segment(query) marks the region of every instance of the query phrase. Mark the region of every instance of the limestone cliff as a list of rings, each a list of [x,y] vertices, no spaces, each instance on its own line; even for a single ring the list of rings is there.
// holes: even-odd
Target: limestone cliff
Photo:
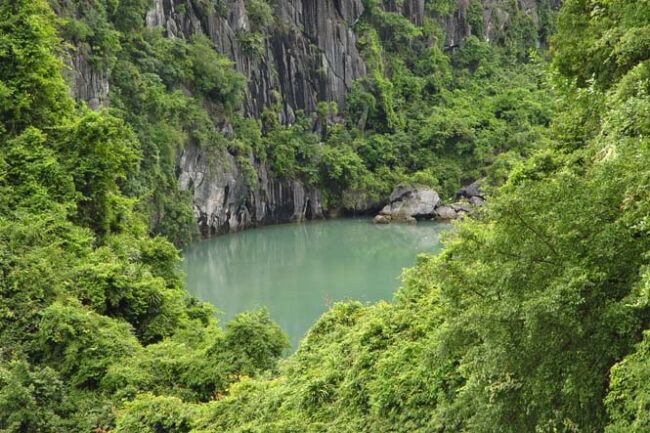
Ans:
[[[242,37],[252,32],[252,25],[247,14],[245,0],[228,0],[219,4],[223,7],[206,12],[206,7],[199,2],[179,0],[153,0],[153,6],[146,18],[148,26],[162,26],[169,37],[189,37],[198,33],[208,35],[218,51],[230,57],[235,63],[237,69],[248,79],[248,89],[245,108],[248,115],[258,116],[265,106],[273,102],[275,90],[282,96],[282,122],[291,123],[294,119],[295,111],[299,109],[312,113],[319,101],[335,101],[343,105],[346,92],[354,80],[365,75],[366,68],[357,48],[353,26],[363,12],[362,0],[285,0],[274,2],[274,23],[263,31],[264,39],[262,50],[253,52],[242,43]]]
[[[320,101],[335,101],[342,109],[352,82],[367,75],[367,68],[357,46],[355,26],[364,14],[363,0],[273,0],[273,21],[260,29],[249,17],[246,0],[151,0],[150,8],[143,18],[149,28],[161,28],[167,37],[188,39],[197,33],[207,35],[217,51],[233,59],[236,69],[248,79],[243,111],[247,116],[259,117],[266,106],[280,101],[280,122],[292,124],[299,109],[312,114]],[[270,177],[268,168],[251,156],[251,162],[258,172],[254,186],[243,174],[234,157],[223,150],[202,150],[191,143],[178,154],[177,171],[179,189],[192,191],[194,213],[200,229],[204,235],[228,232],[266,223],[296,221],[321,217],[323,213],[319,192],[295,180]],[[437,21],[445,31],[445,46],[452,49],[472,33],[489,41],[499,36],[509,24],[510,17],[507,11],[512,2],[505,0],[480,0],[479,28],[474,28],[467,12],[473,3],[469,0],[457,0],[450,13],[441,15],[431,10],[426,0],[382,0],[386,10],[403,14],[416,25],[422,25],[428,17]],[[78,99],[87,101],[91,109],[109,104],[110,73],[89,61],[89,55],[82,50],[77,50],[68,56],[69,74],[73,95]],[[537,24],[540,20],[538,8],[540,4],[558,4],[560,0],[517,0],[520,8]],[[245,42],[252,33],[261,35],[260,46],[252,48]],[[362,203],[354,211],[364,211]]]
[[[224,150],[215,149],[208,151],[201,149],[194,145],[190,145],[181,152],[179,158],[179,188],[191,191],[194,198],[194,213],[202,235],[207,236],[241,230],[249,227],[284,222],[299,222],[309,219],[323,218],[323,213],[320,192],[312,187],[308,187],[296,180],[288,179],[280,180],[269,176],[267,167],[254,161],[257,177],[253,185],[238,166],[234,157]]]

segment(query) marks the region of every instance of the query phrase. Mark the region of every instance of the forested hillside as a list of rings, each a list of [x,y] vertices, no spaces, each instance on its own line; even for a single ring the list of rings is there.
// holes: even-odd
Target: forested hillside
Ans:
[[[119,432],[123,433],[314,432],[637,433],[650,431],[650,290],[648,285],[650,148],[650,2],[646,0],[566,0],[557,14],[555,1],[426,1],[422,14],[412,12],[415,2],[364,1],[340,27],[354,26],[354,45],[362,62],[340,95],[327,87],[301,106],[280,85],[269,100],[255,98],[256,74],[268,62],[227,58],[217,43],[219,16],[233,17],[227,1],[153,2],[142,0],[16,0],[0,3],[0,432]],[[201,230],[206,235],[285,219],[276,214],[245,220],[257,203],[276,200],[267,190],[299,184],[306,197],[322,199],[322,211],[361,211],[382,200],[398,182],[430,185],[449,196],[464,182],[481,177],[492,187],[486,206],[472,218],[456,224],[440,256],[421,256],[390,304],[338,303],[315,324],[294,355],[281,359],[288,339],[263,310],[245,313],[220,328],[212,308],[186,295],[177,267],[178,245]],[[246,31],[236,32],[237,48],[266,60],[275,38],[303,41],[304,32],[282,26],[282,2],[243,1]],[[243,191],[236,209],[246,208],[226,226],[207,222],[193,178],[206,167],[217,167],[204,183],[229,178],[212,199],[225,191]],[[306,59],[325,48],[313,34],[312,45],[304,45]],[[171,4],[176,18],[166,19]]]

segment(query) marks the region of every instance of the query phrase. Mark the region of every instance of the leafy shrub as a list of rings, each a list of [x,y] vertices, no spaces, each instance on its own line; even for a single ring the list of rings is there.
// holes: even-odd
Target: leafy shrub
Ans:
[[[246,0],[245,2],[246,12],[254,30],[261,30],[269,26],[273,21],[273,7],[265,0]]]
[[[63,383],[54,370],[46,367],[34,369],[25,361],[0,362],[0,428],[3,432],[12,433],[17,433],[25,431],[42,432],[52,432],[61,431],[63,424],[60,411],[62,402]]]
[[[192,418],[194,411],[191,406],[185,404],[180,400],[174,397],[156,396],[149,394],[145,394],[137,397],[134,401],[127,404],[118,417],[115,430],[116,433],[156,433],[160,432],[173,433],[190,433],[192,426]]]
[[[252,56],[255,55],[262,55],[264,48],[265,40],[264,36],[260,33],[241,31],[237,33],[237,39],[244,53]]]
[[[98,385],[104,377],[109,366],[126,355],[135,351],[138,346],[128,324],[98,314],[77,305],[65,305],[55,302],[43,311],[43,317],[39,326],[38,340],[40,344],[40,350],[45,361],[56,367],[71,386],[92,387]]]
[[[277,325],[273,323],[267,310],[261,309],[251,312],[241,313],[226,325],[224,335],[223,345],[220,344],[212,348],[212,352],[219,356],[236,373],[251,376],[257,372],[274,368],[278,359],[289,346],[288,340],[285,334]]]
[[[194,36],[188,48],[188,53],[190,57],[192,66],[193,80],[199,90],[209,96],[214,97],[221,101],[227,110],[233,110],[237,108],[242,101],[244,86],[244,79],[239,73],[235,71],[231,60],[218,54],[212,47],[209,39],[203,36]]]

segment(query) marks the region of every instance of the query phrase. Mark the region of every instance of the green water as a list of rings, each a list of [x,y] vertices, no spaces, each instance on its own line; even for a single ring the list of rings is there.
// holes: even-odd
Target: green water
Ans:
[[[268,308],[272,317],[289,335],[294,348],[309,328],[333,301],[352,299],[369,302],[391,299],[394,292],[400,285],[399,277],[403,268],[414,265],[417,253],[439,251],[439,234],[448,226],[432,223],[413,225],[375,226],[367,219],[340,219],[302,224],[272,226],[219,237],[191,244],[185,250],[183,268],[186,274],[187,289],[193,295],[216,306],[223,314],[222,323],[243,311],[263,306]]]

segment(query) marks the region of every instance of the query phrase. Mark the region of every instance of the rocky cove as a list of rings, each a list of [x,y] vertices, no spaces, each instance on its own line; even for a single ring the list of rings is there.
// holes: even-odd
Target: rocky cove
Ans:
[[[281,100],[280,122],[291,124],[297,110],[313,114],[319,101],[333,101],[343,110],[347,92],[355,80],[366,75],[367,69],[358,49],[354,27],[364,10],[361,0],[340,1],[330,0],[316,2],[291,0],[277,2],[274,10],[278,21],[287,25],[271,29],[260,56],[254,58],[246,54],[236,35],[252,30],[244,0],[226,2],[227,10],[204,17],[196,7],[179,14],[178,5],[182,3],[168,0],[155,0],[154,7],[147,15],[147,26],[162,27],[170,37],[189,37],[197,32],[209,35],[217,50],[229,56],[235,63],[236,69],[247,77],[245,112],[251,116],[260,116],[265,106],[272,104],[277,91]],[[374,214],[385,205],[395,201],[395,192],[388,198],[370,201],[362,192],[350,191],[344,193],[350,205],[331,209],[325,208],[320,190],[297,179],[277,179],[266,165],[256,160],[255,154],[248,157],[256,174],[255,182],[250,182],[231,153],[225,150],[207,150],[191,143],[179,152],[177,171],[179,189],[192,192],[193,212],[202,236],[211,236],[269,224],[303,221],[322,218],[326,215]],[[465,19],[469,2],[461,0],[456,13],[443,19],[446,32],[446,44],[452,47],[472,32]],[[387,9],[405,14],[413,23],[421,24],[426,16],[424,0],[409,0],[400,5],[391,1]],[[440,219],[449,220],[468,212],[467,208],[449,208],[436,201],[432,207],[441,206]],[[492,7],[484,17],[490,23],[492,13],[498,13],[500,9]],[[486,32],[496,31],[489,25]],[[318,127],[315,117],[313,126]]]
[[[382,224],[393,222],[414,222],[419,219],[432,219],[440,221],[456,220],[471,213],[473,208],[483,204],[483,194],[477,182],[461,189],[456,195],[458,201],[448,205],[444,204],[435,190],[398,184],[387,200],[372,202],[357,201],[355,208],[331,209],[324,208],[320,191],[297,180],[278,180],[269,175],[268,168],[261,164],[256,165],[257,180],[253,186],[248,186],[248,181],[232,156],[226,152],[216,152],[210,157],[196,147],[190,146],[181,153],[179,161],[179,188],[192,191],[194,214],[203,236],[222,234],[265,225],[321,219],[327,216],[371,215],[380,210],[375,222]],[[216,165],[213,158],[222,158]]]

